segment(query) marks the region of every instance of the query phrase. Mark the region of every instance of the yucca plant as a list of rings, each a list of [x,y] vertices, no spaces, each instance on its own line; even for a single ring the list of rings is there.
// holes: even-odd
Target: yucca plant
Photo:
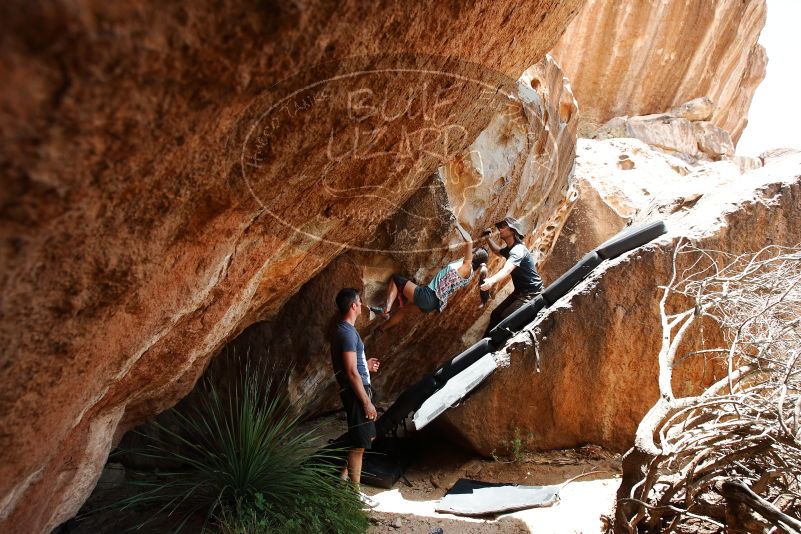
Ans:
[[[298,411],[293,409],[284,391],[269,375],[246,364],[232,386],[225,390],[208,377],[204,378],[189,408],[181,411],[173,410],[173,424],[169,427],[154,423],[160,431],[148,437],[149,445],[136,453],[181,468],[153,474],[132,482],[140,491],[119,503],[122,509],[141,505],[154,511],[152,519],[166,514],[175,520],[180,531],[191,518],[205,517],[204,529],[245,534],[270,531],[291,532],[362,532],[366,530],[367,520],[356,491],[348,484],[339,479],[336,467],[313,446],[314,431],[300,431]]]

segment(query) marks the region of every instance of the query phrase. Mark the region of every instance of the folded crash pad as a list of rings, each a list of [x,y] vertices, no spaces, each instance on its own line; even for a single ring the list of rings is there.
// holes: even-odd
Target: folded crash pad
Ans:
[[[417,410],[412,418],[413,425],[418,431],[439,415],[455,404],[482,382],[497,368],[497,364],[492,354],[487,354],[465,370],[452,378],[439,390],[430,396]]]
[[[400,462],[392,456],[378,452],[370,451],[366,451],[363,457],[361,477],[361,483],[380,488],[389,489],[396,483],[403,473],[403,468]]]
[[[421,445],[414,441],[406,438],[385,437],[377,437],[373,442],[371,448],[365,452],[363,459],[362,474],[361,482],[376,487],[388,489],[392,487],[416,458],[420,457],[420,449]]]
[[[374,440],[370,449],[366,451],[363,457],[362,474],[361,481],[366,484],[381,488],[391,488],[403,474],[405,470],[419,454],[418,446],[413,442],[407,439],[388,437],[379,437]],[[350,449],[348,433],[344,433],[324,447],[313,457],[317,461],[322,460],[325,464],[342,466]]]
[[[498,349],[489,338],[483,338],[444,364],[433,373],[435,379],[440,386],[470,366],[484,356]]]
[[[582,259],[550,285],[543,291],[542,295],[547,303],[551,305],[566,294],[582,280],[596,267],[604,260],[594,251],[585,255]]]
[[[530,508],[551,506],[559,499],[559,486],[529,486],[510,484],[489,483],[461,478],[446,494],[436,507],[434,511],[465,516],[484,516],[494,514],[506,513]]]
[[[384,436],[396,428],[408,415],[419,407],[437,388],[438,384],[432,375],[425,375],[421,380],[400,394],[398,398],[376,422],[376,432],[378,437]]]
[[[653,222],[628,228],[620,232],[616,235],[596,248],[595,251],[604,259],[612,259],[628,251],[644,245],[667,232],[667,229],[663,221],[655,221]]]
[[[516,333],[535,319],[537,315],[546,305],[544,298],[540,295],[522,306],[507,317],[491,330],[489,334],[490,338],[495,345],[501,346]]]

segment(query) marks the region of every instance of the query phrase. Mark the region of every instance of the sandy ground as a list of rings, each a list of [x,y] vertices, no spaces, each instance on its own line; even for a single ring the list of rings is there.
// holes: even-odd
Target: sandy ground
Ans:
[[[415,441],[416,461],[405,471],[405,477],[388,490],[363,486],[363,490],[379,504],[370,514],[370,534],[398,533],[427,534],[440,534],[515,533],[604,533],[603,516],[611,513],[616,490],[620,481],[620,456],[594,446],[586,446],[579,449],[522,454],[515,458],[482,459],[455,447],[435,434],[427,434]],[[564,485],[560,492],[560,500],[551,507],[525,510],[483,519],[468,518],[434,512],[438,502],[460,477],[483,481],[533,485]],[[132,511],[115,511],[90,516],[80,521],[72,521],[61,532],[80,534],[119,531],[121,525],[132,526],[144,519]],[[345,427],[344,414],[333,414],[310,423],[320,436],[320,445],[342,433]],[[103,500],[119,497],[123,488],[115,486],[104,491],[101,483],[87,505],[91,508],[109,504]],[[165,527],[157,522],[141,532],[166,532]],[[199,524],[195,530],[191,526],[188,531],[200,531]]]
[[[407,469],[405,476],[410,485],[401,480],[390,491],[363,485],[363,491],[379,503],[370,515],[371,523],[369,534],[398,533],[429,534],[442,527],[443,533],[535,533],[539,534],[574,533],[600,533],[606,531],[602,516],[611,514],[621,474],[621,456],[590,445],[578,449],[524,454],[517,458],[482,459],[454,447],[445,440],[430,436],[426,441],[434,444],[421,451],[420,460]],[[560,485],[579,475],[586,475],[565,485],[560,492],[560,500],[552,507],[524,510],[487,519],[476,519],[434,512],[438,502],[459,478],[466,478],[483,481],[533,485]],[[343,432],[346,424],[344,414],[333,414],[311,422],[325,438],[334,438]]]
[[[406,473],[410,486],[401,481],[388,491],[364,486],[363,490],[377,501],[378,505],[371,514],[370,534],[403,532],[428,534],[442,527],[443,534],[492,532],[513,533],[599,533],[605,530],[602,517],[611,513],[616,491],[620,481],[620,457],[589,445],[581,449],[532,454],[526,454],[516,461],[496,461],[471,458],[464,453],[455,454],[445,448],[439,451],[433,451],[419,464],[411,467]],[[519,511],[486,520],[473,519],[435,512],[436,505],[450,487],[461,477],[490,482],[503,482],[531,485],[558,485],[584,473],[588,475],[567,484],[560,490],[560,501],[550,507]]]

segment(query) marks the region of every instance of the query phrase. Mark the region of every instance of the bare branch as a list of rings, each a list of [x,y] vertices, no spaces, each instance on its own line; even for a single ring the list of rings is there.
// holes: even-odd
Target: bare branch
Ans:
[[[634,447],[624,457],[624,480],[619,491],[615,527],[618,532],[648,530],[672,532],[688,520],[700,520],[725,527],[709,513],[719,514],[723,503],[715,485],[728,480],[743,480],[753,495],[736,506],[748,506],[770,521],[780,521],[785,530],[797,529],[795,516],[801,515],[801,312],[801,247],[767,246],[755,253],[737,255],[719,251],[701,249],[682,240],[673,251],[671,279],[662,289],[659,307],[663,337],[658,356],[660,397],[638,426]],[[671,383],[675,363],[697,355],[711,358],[726,367],[726,375],[697,396],[675,398]],[[686,355],[678,356],[684,340],[698,335],[701,317],[711,319],[723,335],[725,346],[706,346],[706,336],[701,338],[702,347]]]

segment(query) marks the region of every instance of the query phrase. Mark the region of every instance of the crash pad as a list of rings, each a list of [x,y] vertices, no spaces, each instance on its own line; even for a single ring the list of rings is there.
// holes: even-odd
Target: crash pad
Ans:
[[[440,501],[434,511],[474,517],[501,514],[531,508],[551,506],[558,501],[560,486],[534,486],[498,483],[490,483],[467,479],[459,479]]]
[[[415,429],[420,430],[439,415],[455,404],[476,387],[497,368],[497,364],[492,354],[487,354],[460,373],[453,377],[441,388],[424,401],[413,415],[412,420]]]
[[[628,251],[644,245],[666,233],[667,229],[663,221],[659,220],[637,226],[627,228],[599,246],[595,250],[600,257],[604,259],[612,259]]]
[[[423,378],[400,394],[396,400],[376,422],[376,432],[378,437],[386,436],[396,428],[410,413],[416,409],[437,389],[438,385],[436,381],[432,375],[425,375]]]
[[[390,489],[403,474],[403,469],[397,459],[391,456],[380,453],[375,453],[371,451],[367,451],[363,456],[363,460],[361,476],[361,483],[374,487]]]
[[[480,340],[444,364],[432,374],[440,386],[469,367],[485,355],[497,350],[498,346],[494,345],[489,337]]]

